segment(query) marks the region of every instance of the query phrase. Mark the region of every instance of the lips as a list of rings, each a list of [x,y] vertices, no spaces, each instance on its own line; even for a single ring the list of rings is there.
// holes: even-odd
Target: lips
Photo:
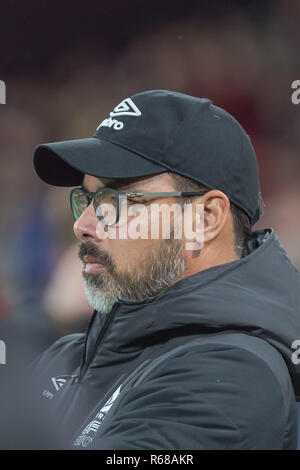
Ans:
[[[105,268],[106,267],[97,260],[97,259],[90,256],[85,256],[83,257],[84,265],[84,272],[87,274],[89,274],[97,272]]]

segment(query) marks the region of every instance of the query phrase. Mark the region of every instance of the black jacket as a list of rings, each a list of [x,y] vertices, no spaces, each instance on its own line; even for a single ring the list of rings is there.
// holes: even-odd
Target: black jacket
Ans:
[[[300,278],[272,229],[254,231],[242,259],[207,269],[181,280],[160,295],[141,301],[118,301],[106,318],[95,311],[86,335],[78,334],[67,336],[54,343],[36,362],[35,371],[42,382],[39,393],[47,408],[51,408],[63,448],[99,449],[295,449],[297,440],[297,413],[293,386],[297,388],[300,368],[292,358],[292,342],[300,338]]]

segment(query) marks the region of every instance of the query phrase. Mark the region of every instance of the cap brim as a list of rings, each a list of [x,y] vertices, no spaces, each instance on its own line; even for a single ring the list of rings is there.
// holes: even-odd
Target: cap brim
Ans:
[[[157,164],[142,156],[110,142],[93,137],[91,138],[57,142],[39,145],[34,149],[33,162],[36,173],[44,182],[56,186],[77,186],[82,183],[83,175],[87,174],[98,177],[109,178],[130,178],[155,174],[167,171],[167,168]]]

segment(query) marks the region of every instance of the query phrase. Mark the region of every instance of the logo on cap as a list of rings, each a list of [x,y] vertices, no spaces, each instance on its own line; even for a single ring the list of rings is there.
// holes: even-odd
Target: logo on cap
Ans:
[[[110,117],[102,121],[100,125],[97,127],[97,131],[101,126],[108,127],[113,127],[114,130],[120,130],[124,128],[124,123],[115,119],[111,119],[120,116],[134,116],[136,117],[141,116],[142,113],[130,98],[125,99],[118,105],[114,108],[113,112],[110,113]]]
[[[136,116],[140,116],[142,114],[140,111],[130,98],[127,98],[114,108],[113,112],[110,113],[110,116],[113,117],[124,115]]]

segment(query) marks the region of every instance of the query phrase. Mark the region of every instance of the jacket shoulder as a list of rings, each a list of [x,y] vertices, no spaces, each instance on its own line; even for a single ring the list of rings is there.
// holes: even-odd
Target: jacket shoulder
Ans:
[[[267,449],[296,448],[296,412],[294,396],[287,368],[279,353],[267,343],[261,344],[262,340],[255,338],[249,340],[246,335],[239,335],[242,344],[232,344],[231,338],[215,335],[214,339],[185,348],[179,349],[154,367],[127,392],[120,396],[119,402],[105,420],[101,437],[98,441],[98,448],[105,449]],[[272,363],[280,360],[280,367],[274,368]],[[129,432],[134,421],[136,431]],[[271,356],[267,358],[267,350]]]
[[[79,366],[84,346],[85,334],[71,334],[58,339],[48,348],[33,362],[32,367],[33,373],[41,373],[46,374],[53,370],[60,375],[72,373],[75,368]]]

